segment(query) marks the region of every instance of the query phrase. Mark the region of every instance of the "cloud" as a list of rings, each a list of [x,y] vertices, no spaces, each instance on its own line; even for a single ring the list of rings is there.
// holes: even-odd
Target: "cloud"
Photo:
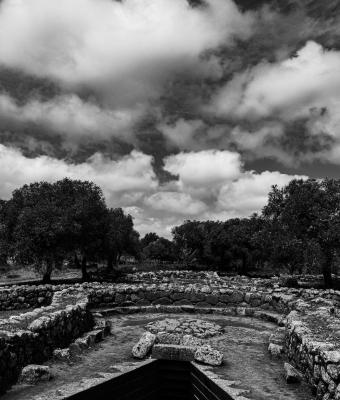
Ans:
[[[231,180],[236,178],[240,175],[240,171],[242,164],[239,153],[224,150],[226,151],[210,150],[205,150],[198,152],[182,152],[165,158],[164,163],[165,164],[164,169],[174,175],[179,175],[179,181],[182,186],[202,187],[202,186],[207,188],[211,185],[215,185],[226,180]]]
[[[172,227],[180,224],[188,218],[201,220],[212,219],[223,219],[239,216],[247,216],[256,211],[260,211],[264,205],[271,186],[275,184],[282,186],[288,183],[294,176],[268,171],[258,174],[252,171],[243,171],[238,154],[222,151],[205,151],[194,153],[180,153],[180,159],[188,161],[179,165],[179,181],[170,182],[164,185],[158,181],[152,167],[153,158],[135,150],[128,155],[116,160],[112,160],[97,152],[83,163],[75,164],[45,156],[31,158],[25,157],[19,150],[0,145],[0,198],[9,199],[13,190],[27,183],[45,180],[51,182],[68,177],[72,179],[90,180],[99,185],[103,190],[108,205],[114,207],[122,207],[133,216],[136,229],[144,234],[151,230],[170,237]],[[193,164],[197,167],[196,179],[192,180]]]
[[[134,221],[134,225],[142,237],[147,233],[151,232],[155,232],[159,235],[171,239],[171,231],[174,226],[180,225],[183,221],[183,217],[173,216],[175,215],[167,216],[163,216],[162,218],[152,215],[145,207],[134,206],[126,207],[123,210],[133,216]]]
[[[132,151],[131,154],[124,157],[117,161],[111,160],[98,153],[89,158],[86,162],[78,164],[68,163],[63,160],[59,160],[45,156],[30,158],[24,156],[17,150],[0,145],[0,198],[9,198],[12,191],[24,184],[43,180],[50,181],[54,181],[68,177],[72,179],[90,180],[99,185],[103,190],[109,205],[116,206],[128,205],[137,201],[143,195],[140,193],[146,193],[153,190],[157,187],[158,182],[152,167],[152,157],[136,151]]]
[[[18,127],[22,127],[29,123],[35,124],[45,128],[51,135],[57,133],[67,141],[72,143],[76,143],[85,138],[95,141],[113,138],[111,137],[123,138],[127,141],[132,141],[132,129],[135,123],[141,118],[144,110],[138,109],[119,109],[113,110],[101,108],[98,104],[81,100],[77,95],[62,95],[54,98],[48,101],[41,101],[37,99],[30,99],[27,103],[20,105],[12,98],[5,94],[0,94],[0,118],[9,120]]]
[[[278,187],[282,187],[288,184],[293,178],[305,178],[307,177],[297,175],[293,176],[274,171],[273,172],[265,171],[259,174],[247,171],[238,180],[227,183],[221,187],[218,197],[217,204],[217,209],[223,212],[227,212],[237,216],[248,216],[255,212],[259,212],[263,208],[267,201],[270,190],[273,185],[277,185]]]
[[[340,104],[340,51],[332,50],[326,50],[318,43],[309,40],[293,57],[273,63],[263,62],[246,71],[235,74],[232,80],[219,90],[211,102],[210,111],[222,118],[233,118],[236,126],[232,133],[234,143],[238,144],[237,149],[244,149],[254,153],[258,152],[258,158],[270,155],[282,161],[286,156],[291,161],[289,150],[284,148],[287,143],[293,146],[301,161],[310,161],[317,158],[339,163],[339,159],[333,156],[333,150],[324,145],[332,140],[335,147],[340,146],[340,119],[338,115]],[[288,127],[300,121],[304,121],[304,127],[294,135],[303,139],[302,152],[297,146],[298,140],[288,135]],[[256,126],[252,131],[242,128],[246,121]],[[262,144],[263,151],[257,151]],[[330,141],[325,140],[325,136],[329,137]]]
[[[249,36],[253,20],[250,15],[241,13],[231,0],[209,0],[203,5],[192,7],[186,0],[126,0],[122,1],[100,0],[72,0],[72,4],[67,0],[52,2],[41,0],[3,0],[0,10],[0,62],[8,67],[19,68],[33,75],[46,76],[70,86],[85,85],[103,86],[103,90],[110,85],[132,78],[136,91],[142,83],[138,77],[154,79],[178,64],[182,65],[198,59],[202,52],[232,41],[234,36],[245,37]]]
[[[145,204],[155,210],[162,211],[169,213],[183,215],[187,217],[192,216],[196,216],[200,214],[205,211],[208,207],[205,203],[197,199],[191,198],[193,197],[186,193],[175,192],[165,191],[163,192],[159,192],[152,195],[145,200]]]
[[[194,82],[207,79],[220,79],[223,74],[223,66],[215,52],[221,47],[233,46],[235,39],[250,37],[254,23],[253,13],[241,13],[232,0],[207,0],[194,6],[187,0],[71,0],[59,0],[55,2],[43,0],[1,0],[0,8],[0,122],[6,121],[7,130],[16,133],[26,129],[38,141],[53,141],[53,136],[58,136],[52,145],[61,137],[61,148],[69,157],[85,151],[88,143],[102,145],[113,138],[124,144],[121,153],[132,147],[141,148],[139,137],[144,135],[140,124],[153,119],[161,125],[164,118],[161,111],[165,96],[175,97],[172,83],[181,77]],[[16,90],[7,85],[6,72],[4,80],[4,90],[1,92],[3,68],[17,73],[19,82],[15,82]],[[32,82],[39,82],[43,86],[35,91],[26,89],[32,87]],[[44,131],[48,139],[38,137],[37,130]],[[45,89],[49,83],[58,90]],[[150,137],[154,126],[145,133]]]
[[[330,99],[339,98],[340,78],[338,73],[340,66],[340,52],[324,50],[321,45],[311,41],[297,52],[296,56],[277,63],[263,63],[246,72],[238,74],[220,91],[215,100],[215,104],[219,113],[230,113],[236,117],[241,118],[255,119],[278,115],[285,119],[294,119],[298,117],[309,116],[311,108],[317,108],[324,107],[329,104]]]
[[[186,120],[181,118],[173,123],[168,123],[164,122],[157,127],[168,141],[171,145],[175,146],[181,150],[194,150],[196,146],[196,139],[195,134],[204,127],[203,121],[198,119],[196,120]]]

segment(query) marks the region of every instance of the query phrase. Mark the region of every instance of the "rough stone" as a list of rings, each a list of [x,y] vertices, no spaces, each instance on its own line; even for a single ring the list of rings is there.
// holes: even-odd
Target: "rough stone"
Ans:
[[[31,364],[32,365],[28,365],[22,369],[21,374],[19,380],[21,383],[32,384],[37,384],[38,382],[45,381],[52,379],[52,375],[49,367],[47,366]]]
[[[197,338],[191,335],[184,335],[180,340],[180,344],[184,346],[187,346],[196,348],[203,345],[204,344],[204,340]]]
[[[53,356],[56,360],[63,361],[69,361],[71,358],[71,353],[69,348],[66,348],[62,349],[55,349],[53,352]]]
[[[272,356],[277,357],[281,357],[281,354],[282,356],[284,350],[283,347],[283,346],[273,343],[270,343],[268,349],[269,352]]]
[[[165,332],[161,332],[157,334],[157,338],[156,339],[157,343],[162,344],[168,344],[179,345],[181,340],[181,336],[177,334],[169,333]]]
[[[285,375],[285,379],[287,383],[297,383],[301,381],[301,374],[290,364],[286,362],[284,364]]]
[[[155,342],[156,338],[156,334],[155,336],[154,334],[149,332],[145,332],[141,337],[136,345],[133,347],[132,352],[133,357],[140,359],[141,359],[145,358],[150,351]]]
[[[195,360],[203,363],[208,365],[217,366],[221,365],[223,361],[223,353],[219,352],[218,350],[214,349],[209,345],[204,345],[197,348],[196,347],[195,356]]]

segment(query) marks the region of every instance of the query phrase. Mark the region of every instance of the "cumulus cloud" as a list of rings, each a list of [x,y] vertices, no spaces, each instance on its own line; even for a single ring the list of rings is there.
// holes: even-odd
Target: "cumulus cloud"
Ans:
[[[26,82],[33,77],[42,79],[57,85],[60,95],[43,101],[31,90],[16,90],[16,96],[20,101],[20,106],[10,97],[11,88],[0,97],[0,119],[5,120],[10,131],[20,130],[20,126],[31,122],[52,136],[56,133],[63,138],[63,149],[73,151],[85,146],[82,139],[91,137],[91,142],[100,144],[107,139],[116,138],[129,146],[137,146],[141,119],[153,118],[159,122],[163,117],[160,112],[162,100],[171,90],[171,83],[180,76],[186,76],[186,80],[220,79],[223,74],[223,67],[218,56],[214,53],[221,46],[231,46],[236,39],[250,37],[255,19],[252,13],[242,13],[232,0],[207,0],[194,6],[187,0],[71,0],[59,0],[55,2],[43,0],[2,0],[0,6],[0,79],[3,67],[24,74],[18,78]],[[36,137],[36,132],[32,128],[30,135]]]
[[[150,231],[155,231],[164,236],[170,237],[172,227],[180,224],[187,219],[224,219],[237,216],[246,216],[256,211],[260,211],[266,201],[267,195],[272,185],[277,184],[282,187],[294,177],[276,172],[264,172],[260,174],[250,171],[243,171],[240,163],[233,165],[236,162],[233,156],[222,151],[218,152],[202,152],[208,158],[210,164],[217,166],[223,166],[223,170],[229,170],[225,165],[226,160],[235,170],[222,173],[216,168],[214,177],[211,170],[208,175],[203,173],[204,169],[197,169],[202,191],[196,189],[197,180],[192,181],[189,176],[193,171],[189,162],[186,169],[182,164],[179,174],[179,179],[195,186],[178,185],[176,181],[162,184],[157,179],[152,167],[153,157],[135,151],[117,160],[108,159],[98,152],[83,163],[75,164],[45,156],[31,158],[25,157],[19,150],[0,145],[0,198],[9,198],[13,190],[27,183],[44,180],[52,182],[67,177],[74,179],[89,180],[94,182],[102,188],[109,206],[116,207],[122,207],[134,217],[136,229],[144,234]],[[196,161],[201,152],[195,153],[181,153],[182,160],[186,155],[191,163]],[[206,197],[205,191],[210,192],[210,197]]]
[[[179,214],[187,216],[196,216],[207,210],[208,206],[203,202],[197,199],[191,198],[193,197],[186,193],[165,191],[163,192],[159,192],[152,195],[145,200],[145,204],[146,204],[155,210],[164,211],[170,213]]]
[[[165,164],[164,169],[172,174],[179,176],[179,183],[183,186],[202,187],[209,188],[209,186],[218,184],[226,180],[231,180],[236,178],[240,175],[240,171],[242,164],[240,154],[231,151],[206,150],[198,152],[183,152],[166,157],[164,161]]]
[[[260,173],[255,173],[252,171],[248,171],[242,174],[241,178],[235,181],[227,183],[221,187],[218,197],[217,205],[217,209],[226,212],[231,213],[236,216],[248,216],[254,212],[258,212],[263,208],[267,201],[269,192],[274,184],[281,188],[282,187],[288,184],[293,178],[307,178],[303,176],[293,176],[274,171],[273,172],[267,171]]]
[[[196,146],[196,138],[195,136],[198,131],[204,128],[204,124],[202,120],[186,120],[181,118],[173,123],[168,123],[164,122],[157,127],[168,141],[170,144],[175,146],[181,150],[194,150]]]
[[[0,119],[7,119],[17,126],[23,126],[28,123],[33,123],[46,128],[51,134],[56,132],[69,142],[77,142],[81,139],[86,138],[91,138],[94,140],[100,140],[112,138],[112,137],[123,138],[127,141],[132,141],[132,129],[135,123],[140,119],[143,114],[143,110],[139,108],[133,109],[120,109],[112,110],[103,108],[93,102],[86,102],[82,100],[76,95],[64,95],[55,97],[49,101],[41,101],[37,99],[30,99],[27,103],[20,105],[12,98],[6,94],[0,94]]]
[[[185,0],[126,0],[122,1],[100,0],[80,0],[51,2],[43,0],[3,0],[0,10],[0,63],[10,67],[20,68],[34,75],[51,77],[67,85],[106,85],[139,75],[153,77],[155,72],[155,66],[168,67],[175,64],[198,59],[201,53],[232,40],[234,36],[247,37],[251,32],[252,16],[242,14],[231,0],[208,0],[204,5],[193,7]]]
[[[223,88],[214,101],[218,112],[231,114],[243,118],[261,118],[278,115],[285,119],[293,119],[297,117],[309,116],[310,109],[324,107],[329,104],[330,99],[339,98],[340,78],[338,73],[340,66],[340,51],[326,51],[317,43],[310,41],[302,49],[297,52],[296,56],[277,63],[263,63],[246,72],[237,74],[232,81]]]
[[[234,139],[240,146],[249,150],[258,150],[259,145],[263,144],[263,151],[260,156],[266,156],[266,152],[277,158],[283,155],[281,150],[275,152],[275,147],[266,146],[266,141],[273,145],[273,140],[267,140],[282,137],[282,141],[277,142],[278,148],[285,140],[285,133],[286,125],[301,120],[305,121],[305,127],[310,137],[314,138],[312,148],[308,149],[308,140],[305,144],[305,155],[299,154],[302,159],[308,160],[319,158],[339,162],[332,156],[332,152],[323,147],[323,142],[324,135],[328,135],[334,142],[335,146],[339,146],[340,140],[340,121],[338,114],[340,103],[340,52],[335,50],[326,50],[318,43],[310,41],[292,57],[275,63],[264,62],[246,71],[234,75],[233,79],[220,89],[212,101],[211,112],[222,117],[232,117],[242,125],[246,121],[257,125],[257,129],[247,133],[244,129],[235,129],[233,133]],[[318,137],[320,146],[316,146]],[[299,131],[302,138],[303,132]]]
[[[68,177],[72,179],[90,180],[99,185],[103,190],[109,204],[115,206],[119,206],[128,205],[137,201],[144,193],[157,187],[158,182],[152,167],[152,157],[136,151],[132,151],[131,154],[124,157],[117,161],[111,160],[98,153],[95,154],[85,162],[78,164],[68,163],[63,160],[59,160],[45,156],[30,158],[24,156],[17,150],[0,145],[0,198],[9,198],[12,191],[17,188],[27,183],[44,180],[49,181],[54,181]]]

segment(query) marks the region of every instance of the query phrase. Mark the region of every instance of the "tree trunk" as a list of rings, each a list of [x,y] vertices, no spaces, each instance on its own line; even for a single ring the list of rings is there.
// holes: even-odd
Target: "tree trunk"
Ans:
[[[331,251],[328,250],[324,252],[325,258],[322,267],[322,271],[324,279],[324,282],[325,288],[332,288],[333,284],[332,277],[332,264],[333,256]]]
[[[107,270],[109,271],[113,271],[113,260],[112,253],[109,253],[107,257]]]
[[[80,265],[79,259],[76,253],[75,252],[74,259],[74,263],[77,269],[78,268],[80,269],[81,267],[81,263]]]
[[[3,255],[5,254],[1,255],[0,256],[0,265],[3,266],[7,266],[8,264],[8,259],[7,255]]]
[[[87,260],[85,255],[84,257],[83,255],[81,264],[82,276],[82,280],[84,281],[88,281],[89,277],[87,270]]]
[[[53,268],[53,264],[52,260],[47,260],[46,263],[46,268],[44,273],[43,276],[42,282],[45,284],[49,284],[51,281],[51,275]]]

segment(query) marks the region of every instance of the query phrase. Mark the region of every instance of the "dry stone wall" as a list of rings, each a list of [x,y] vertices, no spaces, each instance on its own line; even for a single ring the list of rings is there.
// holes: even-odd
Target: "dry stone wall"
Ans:
[[[201,308],[204,307],[227,307],[231,306],[252,307],[256,307],[283,313],[287,313],[293,309],[298,301],[307,301],[316,297],[321,297],[333,301],[338,305],[340,301],[340,292],[330,290],[326,291],[280,288],[263,288],[249,285],[212,287],[207,285],[189,284],[185,285],[168,283],[159,285],[155,284],[146,285],[146,284],[94,284],[88,284],[89,296],[89,300],[92,305],[98,307],[123,307],[132,306],[171,305],[177,306],[188,305]]]
[[[212,311],[221,310],[221,314],[225,313],[232,308],[236,310],[245,309],[244,315],[255,316],[262,316],[261,312],[251,312],[251,310],[261,310],[277,312],[288,316],[284,319],[286,352],[289,359],[305,376],[311,385],[318,400],[340,400],[340,347],[339,343],[340,333],[340,292],[335,290],[299,289],[282,288],[278,283],[268,285],[268,281],[248,280],[243,278],[238,281],[233,279],[221,282],[220,287],[209,285],[188,284],[184,285],[174,283],[134,285],[124,284],[113,285],[107,284],[89,286],[89,298],[92,305],[98,307],[128,308],[135,312],[150,310],[173,310],[181,306],[184,311],[197,312],[207,309]]]
[[[93,318],[91,313],[88,308],[88,304],[87,295],[83,288],[76,288],[56,291],[50,306],[42,307],[37,309],[33,312],[25,313],[7,320],[0,320],[0,393],[5,392],[10,386],[16,382],[23,367],[29,364],[41,363],[51,357],[53,350],[57,347],[65,347],[76,338],[93,327]],[[40,293],[41,288],[35,288]]]
[[[0,311],[5,311],[9,310],[22,309],[34,308],[43,306],[48,305],[51,303],[53,295],[53,289],[51,285],[47,285],[33,286],[26,285],[24,286],[17,286],[7,287],[1,288],[0,293]]]
[[[323,320],[319,324],[314,320],[315,327],[323,330],[322,339],[315,330],[310,328],[306,322],[308,319],[308,314],[300,314],[295,311],[291,312],[287,317],[286,334],[286,351],[289,359],[298,367],[312,387],[317,400],[340,400],[340,346],[336,337],[337,335],[331,327],[327,326],[327,320],[330,312],[323,306],[318,309],[312,311],[321,317],[323,312]]]
[[[340,292],[333,290],[299,289],[281,287],[278,280],[249,279],[244,277],[219,277],[212,273],[200,273],[196,276],[188,271],[175,274],[171,271],[162,277],[162,273],[148,275],[138,274],[127,283],[88,283],[73,285],[52,286],[48,285],[11,287],[0,290],[0,310],[6,310],[39,307],[32,311],[0,321],[0,391],[4,391],[16,381],[22,367],[28,364],[41,362],[50,357],[54,349],[65,347],[75,339],[93,327],[93,319],[88,307],[97,308],[129,309],[130,312],[176,310],[195,312],[219,310],[223,316],[231,309],[244,310],[243,315],[260,316],[262,312],[277,313],[288,316],[285,320],[285,335],[286,353],[291,362],[302,371],[314,389],[317,399],[328,400],[340,400],[340,347],[335,340],[328,340],[324,332],[338,332],[340,338]],[[309,319],[316,314],[318,318],[309,323]],[[321,325],[321,334],[316,328]],[[325,325],[322,321],[330,322]]]

